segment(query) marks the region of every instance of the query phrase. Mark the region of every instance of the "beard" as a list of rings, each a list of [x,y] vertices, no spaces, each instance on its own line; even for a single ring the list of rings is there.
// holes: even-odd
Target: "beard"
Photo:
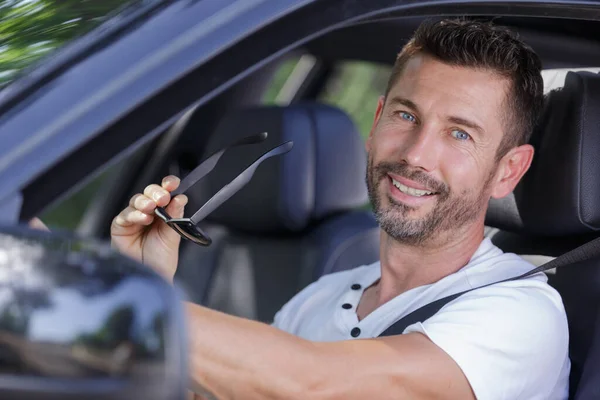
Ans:
[[[420,169],[415,169],[404,163],[380,162],[375,166],[371,155],[369,155],[366,177],[369,198],[371,202],[376,219],[381,228],[391,237],[397,241],[411,245],[421,245],[430,241],[434,241],[443,234],[453,230],[459,233],[465,227],[479,218],[488,201],[487,191],[495,172],[491,171],[481,189],[465,190],[459,194],[455,193],[445,184],[433,178]],[[386,182],[390,180],[389,173],[404,177],[427,187],[429,191],[435,192],[436,202],[432,210],[420,218],[411,218],[409,214],[417,209],[398,202],[391,195],[387,194],[388,206],[384,208],[382,204],[382,196],[379,189],[382,181]]]

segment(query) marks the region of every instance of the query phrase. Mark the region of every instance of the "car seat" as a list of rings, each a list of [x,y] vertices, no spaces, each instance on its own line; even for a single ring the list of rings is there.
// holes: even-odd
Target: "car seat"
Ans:
[[[485,224],[501,229],[492,236],[492,241],[505,251],[523,254],[556,257],[598,236],[600,228],[600,74],[570,71],[566,76],[564,88],[549,93],[541,120],[531,139],[536,151],[531,167],[515,190],[514,195],[498,201],[491,201]],[[600,259],[591,259],[587,261],[561,267],[549,276],[549,281],[561,294],[568,317],[570,337],[571,377],[571,396],[579,398],[600,398],[600,331],[596,328],[600,322]]]
[[[203,227],[213,238],[213,244],[206,248],[190,243],[183,243],[176,278],[191,300],[228,313],[268,322],[282,305],[306,285],[324,274],[375,262],[379,256],[379,229],[368,206],[368,198],[365,181],[366,155],[363,142],[354,124],[344,112],[332,106],[315,103],[304,103],[287,106],[268,106],[237,109],[227,114],[212,135],[201,159],[238,138],[265,131],[270,135],[264,143],[228,149],[215,169],[189,192],[189,210],[194,210],[263,153],[281,143],[290,140],[294,142],[293,150],[283,156],[267,160],[257,170],[249,184],[215,211]]]

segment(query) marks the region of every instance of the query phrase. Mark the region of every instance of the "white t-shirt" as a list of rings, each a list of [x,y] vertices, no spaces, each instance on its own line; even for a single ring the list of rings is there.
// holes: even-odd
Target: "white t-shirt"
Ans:
[[[541,273],[527,278],[498,284],[472,291],[447,304],[436,314],[424,322],[409,326],[404,332],[421,332],[453,358],[463,371],[479,400],[538,400],[566,399],[568,395],[568,379],[570,368],[568,353],[568,325],[562,301],[558,293],[548,284],[546,275]],[[334,341],[354,339],[358,328],[361,332],[356,338],[376,338],[393,323],[414,310],[437,299],[459,292],[522,274],[535,267],[515,254],[503,252],[488,239],[484,239],[468,264],[458,271],[432,284],[414,288],[401,294],[378,308],[359,322],[355,311],[364,290],[377,281],[381,274],[379,262],[349,270],[323,276],[296,295],[276,314],[273,326],[311,341]]]

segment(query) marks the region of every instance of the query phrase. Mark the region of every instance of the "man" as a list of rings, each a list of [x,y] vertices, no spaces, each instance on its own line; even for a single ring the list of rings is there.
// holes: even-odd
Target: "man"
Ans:
[[[508,196],[528,169],[535,151],[527,142],[543,103],[541,63],[533,51],[509,32],[489,24],[451,20],[421,25],[397,58],[385,96],[380,99],[366,147],[368,153],[367,184],[374,211],[381,228],[380,263],[325,276],[291,299],[278,313],[272,326],[219,313],[196,305],[186,305],[191,345],[190,356],[192,381],[218,398],[279,399],[400,399],[566,399],[569,369],[567,320],[559,294],[548,285],[544,274],[475,290],[454,300],[427,321],[409,326],[402,335],[378,338],[379,334],[404,315],[441,297],[524,273],[534,267],[514,254],[505,254],[484,237],[484,219],[489,198]],[[112,243],[124,253],[146,262],[171,280],[175,272],[180,237],[152,214],[156,205],[165,206],[172,216],[182,216],[187,199],[181,195],[171,199],[168,193],[178,187],[179,179],[171,176],[132,198],[129,206],[112,221]]]

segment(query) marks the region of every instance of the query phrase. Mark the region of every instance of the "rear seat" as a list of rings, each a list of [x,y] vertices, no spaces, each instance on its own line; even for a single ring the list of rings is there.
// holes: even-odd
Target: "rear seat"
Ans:
[[[490,203],[486,224],[501,229],[491,236],[493,242],[506,251],[522,254],[556,257],[598,236],[600,228],[600,75],[588,72],[568,72],[564,88],[549,95],[543,117],[531,141],[537,150],[532,166],[511,197]],[[549,282],[561,293],[569,321],[570,337],[570,354],[572,362],[571,382],[572,396],[577,390],[579,398],[600,398],[600,331],[595,328],[600,322],[600,260],[595,259],[576,265],[566,266],[557,270],[554,275],[549,275]]]
[[[314,103],[282,107],[257,107],[236,110],[225,117],[210,139],[207,151],[202,158],[237,138],[265,131],[270,135],[265,143],[232,149],[225,154],[215,170],[190,192],[190,210],[198,206],[268,149],[288,140],[294,140],[293,150],[284,156],[268,160],[259,167],[250,183],[212,214],[206,229],[216,240],[206,249],[190,243],[183,243],[179,268],[176,278],[185,289],[191,300],[228,313],[268,322],[281,306],[303,287],[323,274],[374,262],[379,258],[379,232],[372,213],[364,208],[368,201],[365,179],[366,157],[363,141],[349,117],[337,108]]]

